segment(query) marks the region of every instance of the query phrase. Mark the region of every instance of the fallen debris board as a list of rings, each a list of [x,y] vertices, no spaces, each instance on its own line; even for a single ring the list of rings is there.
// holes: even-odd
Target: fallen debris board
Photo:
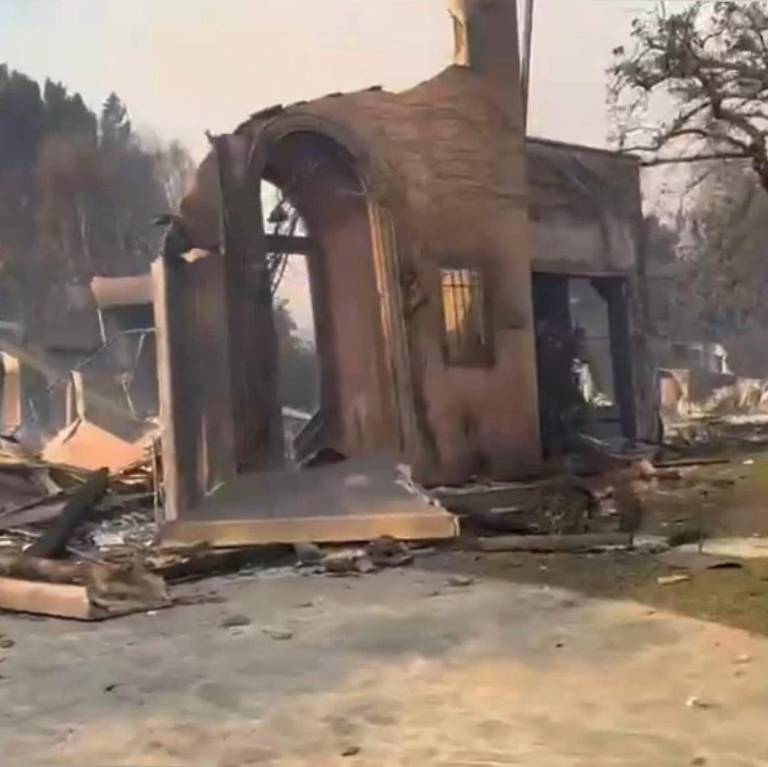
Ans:
[[[495,508],[505,508],[516,507],[524,510],[539,507],[543,497],[561,484],[561,479],[548,479],[535,482],[512,483],[494,486],[476,486],[464,488],[436,488],[428,492],[447,510],[455,513],[472,514],[488,512]]]
[[[258,563],[260,566],[292,563],[294,559],[291,549],[271,547],[255,547],[213,550],[207,547],[192,546],[185,549],[161,550],[150,554],[145,562],[151,571],[163,577],[168,582],[178,582],[205,578],[218,574],[235,572]]]
[[[26,613],[87,621],[105,620],[151,609],[161,609],[171,605],[170,601],[146,603],[128,602],[124,605],[111,603],[108,610],[91,602],[87,585],[81,585],[41,582],[9,577],[0,577],[0,610]]]
[[[356,516],[300,517],[289,519],[269,519],[172,522],[164,525],[161,531],[162,546],[186,546],[202,543],[219,548],[230,548],[271,543],[290,544],[311,541],[321,543],[367,541],[388,535],[399,540],[434,540],[458,536],[458,519],[443,512],[411,514],[361,515]]]
[[[12,554],[0,553],[0,574],[11,577],[51,583],[84,583],[90,569],[99,566],[94,563],[77,561],[44,559],[23,554]]]
[[[56,584],[12,578],[0,577],[0,608],[6,610],[82,620],[98,620],[109,615],[91,604],[85,586],[64,584]]]
[[[106,469],[101,469],[93,474],[68,500],[53,524],[45,532],[42,536],[27,549],[26,554],[33,557],[45,557],[54,558],[62,554],[66,549],[66,545],[70,535],[95,504],[106,492],[108,484],[108,473]]]
[[[615,534],[550,535],[504,536],[488,538],[480,538],[475,541],[475,547],[481,551],[490,552],[507,552],[520,551],[548,553],[567,552],[581,552],[610,547],[630,547],[632,543],[632,535],[619,533]]]
[[[64,501],[48,501],[33,505],[26,505],[22,508],[5,512],[0,515],[0,531],[7,530],[33,524],[38,524],[56,519],[61,513],[65,505]]]
[[[88,470],[96,470],[105,466],[112,472],[117,472],[124,468],[144,460],[150,437],[131,442],[122,439],[86,420],[79,419],[58,433],[45,447],[42,454],[43,460],[55,463],[64,464]]]
[[[409,490],[395,460],[387,456],[370,456],[309,469],[240,475],[209,496],[204,506],[191,515],[165,524],[161,530],[162,546],[180,546],[201,543],[220,548],[268,544],[318,543],[367,541],[386,536],[403,540],[430,540],[457,537],[460,525],[456,517]]]

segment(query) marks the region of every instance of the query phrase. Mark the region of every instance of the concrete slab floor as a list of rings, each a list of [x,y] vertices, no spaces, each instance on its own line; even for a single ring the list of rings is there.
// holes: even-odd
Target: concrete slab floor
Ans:
[[[215,592],[227,601],[178,607],[152,615],[137,615],[97,625],[0,615],[0,632],[14,641],[0,664],[0,762],[6,767],[21,765],[199,765],[209,767],[344,765],[379,767],[426,765],[452,767],[629,765],[639,767],[707,764],[728,767],[768,764],[768,640],[738,630],[654,611],[637,603],[589,599],[556,588],[483,578],[451,584],[451,573],[413,567],[353,579],[298,576],[216,579],[184,588],[189,593]]]

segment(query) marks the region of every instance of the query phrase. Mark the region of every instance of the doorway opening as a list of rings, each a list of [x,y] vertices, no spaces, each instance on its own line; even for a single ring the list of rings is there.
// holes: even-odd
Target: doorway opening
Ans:
[[[319,359],[317,351],[310,273],[307,261],[310,247],[300,248],[308,252],[301,253],[289,252],[296,249],[300,238],[309,243],[306,224],[298,211],[279,188],[263,179],[261,193],[265,232],[269,240],[267,258],[272,277],[271,284],[278,357],[279,379],[279,399],[281,407],[286,461],[291,463],[296,461],[295,440],[317,413],[320,402],[319,379]]]
[[[625,279],[620,277],[585,277],[534,273],[533,292],[542,444],[546,455],[556,455],[567,450],[579,433],[605,439],[620,438],[632,439],[636,436],[630,338]]]
[[[301,461],[325,448],[347,456],[370,453],[399,443],[398,421],[389,379],[367,195],[352,158],[338,143],[318,134],[299,132],[284,137],[273,148],[261,179],[268,266],[272,277],[274,315],[279,345],[281,393],[284,421],[290,420],[286,452],[293,461]]]

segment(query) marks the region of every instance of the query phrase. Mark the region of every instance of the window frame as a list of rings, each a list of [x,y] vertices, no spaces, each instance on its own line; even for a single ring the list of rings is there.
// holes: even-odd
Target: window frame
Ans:
[[[439,296],[440,326],[440,341],[443,361],[447,368],[489,368],[494,366],[496,361],[495,345],[496,337],[492,311],[493,299],[488,269],[483,265],[467,260],[443,260],[438,264],[437,285]],[[446,308],[444,292],[444,278],[446,272],[462,272],[463,271],[478,274],[481,296],[480,318],[486,341],[479,346],[462,348],[459,354],[452,356],[452,346],[449,342],[449,332],[446,320]]]

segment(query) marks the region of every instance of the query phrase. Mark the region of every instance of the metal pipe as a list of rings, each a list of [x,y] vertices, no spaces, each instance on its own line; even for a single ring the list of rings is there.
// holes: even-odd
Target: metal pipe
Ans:
[[[532,49],[534,13],[534,4],[535,0],[525,0],[525,14],[523,38],[523,53],[521,73],[522,97],[522,111],[523,127],[525,132],[527,127],[529,110]]]

